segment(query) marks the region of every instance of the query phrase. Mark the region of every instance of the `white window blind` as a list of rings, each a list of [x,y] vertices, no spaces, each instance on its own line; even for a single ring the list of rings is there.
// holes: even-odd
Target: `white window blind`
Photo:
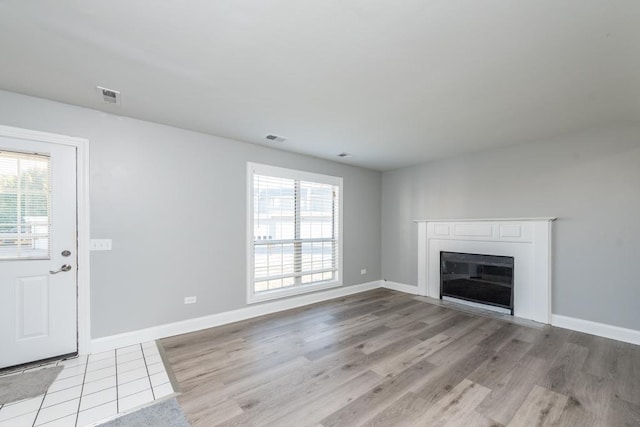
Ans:
[[[339,243],[340,239],[339,214],[340,187],[338,183],[318,182],[302,173],[297,177],[295,171],[288,170],[283,174],[278,174],[279,167],[270,172],[254,172],[252,177],[253,203],[252,221],[253,229],[253,293],[257,293],[336,282],[339,274]]]
[[[50,172],[50,159],[47,155],[17,153],[5,151],[0,151],[0,260],[25,259],[48,259],[50,255],[50,219],[51,215]]]

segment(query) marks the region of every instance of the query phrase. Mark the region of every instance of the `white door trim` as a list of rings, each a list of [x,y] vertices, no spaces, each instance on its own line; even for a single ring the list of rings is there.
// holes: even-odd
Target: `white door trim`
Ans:
[[[77,173],[78,247],[78,268],[77,272],[78,300],[78,319],[77,323],[78,329],[78,354],[88,354],[91,350],[90,311],[90,269],[89,246],[89,226],[90,222],[89,209],[89,140],[82,138],[72,137],[45,132],[36,131],[0,125],[0,136],[72,146],[77,148]]]

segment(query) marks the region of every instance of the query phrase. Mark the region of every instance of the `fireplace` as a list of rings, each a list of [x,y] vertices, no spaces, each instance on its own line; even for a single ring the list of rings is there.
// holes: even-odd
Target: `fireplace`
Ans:
[[[472,267],[464,278],[462,267],[455,267],[449,279],[465,279],[475,285],[486,282],[507,289],[500,289],[500,294],[509,292],[509,304],[504,296],[488,302],[497,303],[501,306],[490,306],[485,303],[484,307],[507,313],[517,317],[550,324],[551,316],[551,286],[552,224],[555,218],[544,218],[450,219],[416,220],[418,224],[418,255],[417,259],[418,285],[418,294],[433,298],[449,299],[447,293],[460,293],[460,287],[464,289],[462,281],[446,281],[449,286],[445,286],[445,297],[441,292],[441,252],[460,254],[490,254],[498,258],[493,259],[501,262],[508,258],[512,259],[513,264],[496,266],[482,262],[472,262],[471,264],[486,266],[480,274]],[[478,295],[463,294],[456,297],[458,302],[474,305]],[[505,275],[511,277],[511,287],[504,286],[506,281]]]
[[[449,297],[507,309],[513,316],[513,300],[514,296],[513,285],[514,258],[507,256],[499,256],[440,251],[440,298]]]

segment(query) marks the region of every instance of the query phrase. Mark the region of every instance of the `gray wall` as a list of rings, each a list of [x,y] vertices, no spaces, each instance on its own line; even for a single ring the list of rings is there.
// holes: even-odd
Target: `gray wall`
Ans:
[[[338,176],[344,178],[344,285],[353,285],[380,279],[381,242],[380,219],[381,191],[381,173],[143,121],[131,119],[36,98],[0,91],[0,124],[90,139],[91,219],[91,238],[113,238],[113,251],[91,253],[91,294],[92,338],[100,337],[240,308],[246,305],[246,163],[250,161]],[[182,299],[190,294],[198,297],[198,304],[185,306]],[[359,274],[362,267],[367,269],[367,275]]]
[[[622,127],[614,129],[596,130],[560,138],[438,161],[383,173],[382,245],[383,278],[406,284],[417,285],[417,227],[411,220],[431,218],[465,218],[558,216],[559,220],[554,223],[553,252],[553,313],[640,330],[640,278],[637,265],[640,261],[640,128]]]
[[[598,130],[535,143],[479,153],[383,173],[385,174],[276,150],[16,94],[0,91],[0,124],[88,138],[91,142],[91,237],[113,239],[114,251],[91,253],[92,331],[93,338],[245,307],[246,161],[253,161],[344,177],[344,272],[346,286],[384,278],[414,286],[417,281],[417,229],[412,220],[419,218],[559,216],[554,226],[554,272],[553,313],[640,330],[640,280],[635,272],[640,250],[640,127]],[[181,301],[186,295],[198,295],[198,304],[186,306]],[[360,276],[360,268],[367,268],[367,275]]]

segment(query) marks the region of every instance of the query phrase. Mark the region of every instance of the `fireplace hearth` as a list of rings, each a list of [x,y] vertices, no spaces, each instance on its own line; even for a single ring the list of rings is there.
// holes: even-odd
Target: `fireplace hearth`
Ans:
[[[508,309],[512,315],[514,306],[513,301],[514,296],[513,285],[514,257],[450,252],[441,251],[440,256],[440,281],[441,285],[440,298],[449,297]]]

